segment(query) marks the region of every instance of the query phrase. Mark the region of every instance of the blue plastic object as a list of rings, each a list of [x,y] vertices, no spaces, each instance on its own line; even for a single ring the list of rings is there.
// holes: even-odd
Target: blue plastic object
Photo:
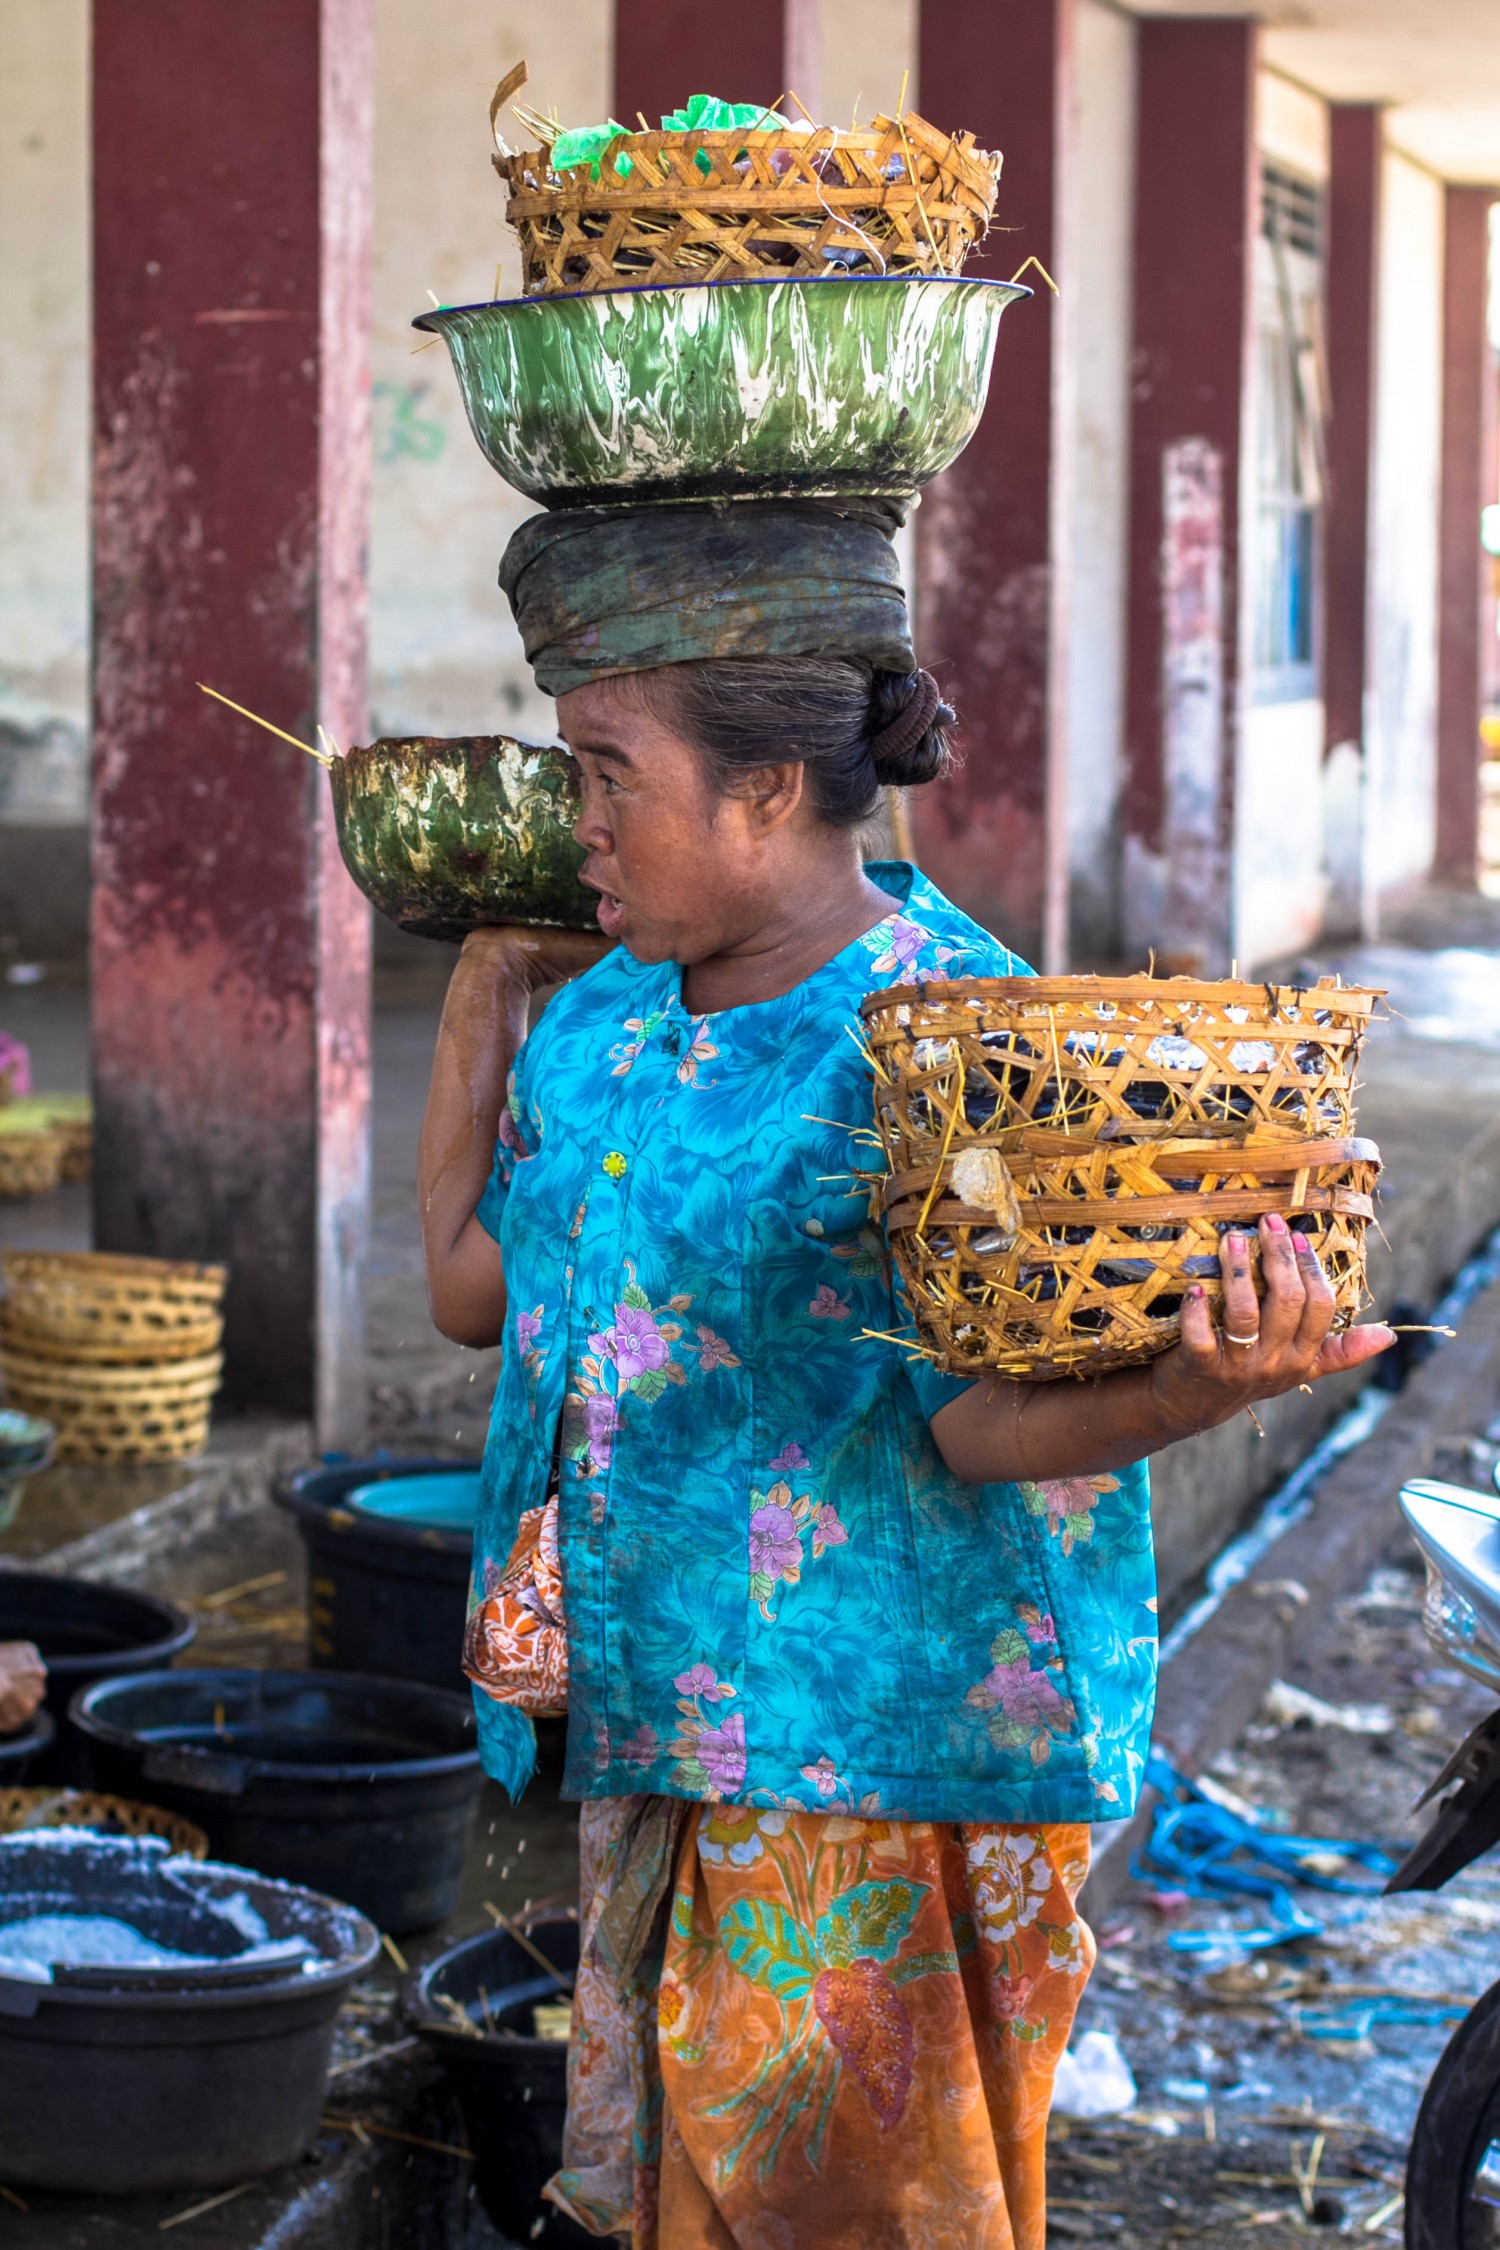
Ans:
[[[453,1472],[396,1477],[359,1486],[347,1495],[346,1506],[388,1522],[457,1533],[469,1533],[473,1530],[479,1499],[480,1478],[477,1470],[459,1470]]]
[[[1323,1934],[1324,1923],[1301,1907],[1291,1895],[1291,1883],[1327,1891],[1371,1895],[1377,1888],[1328,1871],[1329,1859],[1344,1860],[1380,1877],[1393,1872],[1396,1862],[1379,1846],[1361,1841],[1294,1836],[1258,1827],[1210,1800],[1156,1752],[1147,1766],[1147,1780],[1158,1793],[1151,1838],[1131,1870],[1137,1880],[1170,1881],[1194,1897],[1232,1901],[1256,1899],[1266,1902],[1268,1921],[1250,1930],[1173,1932],[1167,1943],[1178,1952],[1216,1951],[1227,1945],[1255,1950]]]

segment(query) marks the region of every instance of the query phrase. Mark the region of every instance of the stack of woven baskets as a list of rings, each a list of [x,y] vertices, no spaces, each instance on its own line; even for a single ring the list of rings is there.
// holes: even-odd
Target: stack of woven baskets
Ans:
[[[888,1229],[924,1353],[951,1373],[1037,1379],[1091,1374],[1146,1361],[1175,1342],[1185,1291],[1196,1281],[1217,1301],[1221,1237],[1275,1211],[1314,1242],[1337,1296],[1337,1325],[1346,1327],[1366,1301],[1364,1248],[1380,1161],[1374,1143],[1353,1137],[1355,1068],[1377,994],[1322,981],[1311,989],[1170,978],[975,980],[877,991],[862,1006],[876,1078],[876,1124],[889,1169],[879,1182]]]
[[[87,1094],[24,1095],[0,1105],[0,1199],[50,1192],[64,1181],[86,1180],[90,1173],[92,1152],[92,1108]]]
[[[0,1366],[7,1402],[57,1425],[59,1459],[111,1463],[166,1461],[192,1457],[203,1449],[222,1372],[221,1335],[226,1268],[92,1253],[7,1252],[0,1259],[5,1291],[0,1307]]]

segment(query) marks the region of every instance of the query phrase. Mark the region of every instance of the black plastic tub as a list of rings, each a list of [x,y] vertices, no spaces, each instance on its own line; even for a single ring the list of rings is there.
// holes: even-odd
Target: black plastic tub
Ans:
[[[71,1717],[87,1741],[98,1787],[182,1813],[206,1831],[213,1855],[348,1901],[385,1930],[398,1933],[431,1926],[454,1909],[481,1779],[471,1701],[420,1684],[349,1675],[194,1669],[99,1684],[75,1699]]]
[[[380,1938],[366,1919],[335,1901],[260,1880],[241,1869],[175,1857],[157,1840],[103,1838],[74,1831],[12,1837],[0,1843],[0,1931],[35,1916],[108,1916],[191,1961],[154,1966],[63,1966],[24,1972],[0,1963],[0,2177],[17,2186],[96,2194],[214,2190],[293,2162],[318,2131],[336,2016],[348,1987],[374,1961]]]
[[[17,1785],[28,1779],[29,1775],[38,1768],[54,1743],[56,1728],[51,1715],[42,1708],[25,1727],[6,1735],[0,1735],[0,1787]]]
[[[0,1570],[0,1641],[25,1640],[35,1644],[48,1668],[46,1704],[58,1727],[55,1743],[33,1770],[33,1778],[77,1785],[87,1780],[87,1755],[66,1716],[74,1694],[95,1682],[163,1668],[192,1643],[198,1627],[183,1610],[154,1596],[85,1579],[12,1568]]]
[[[405,1993],[406,2019],[444,2066],[463,2111],[470,2146],[476,2153],[476,2184],[487,2214],[498,2229],[518,2243],[581,2246],[598,2241],[541,2196],[541,2189],[561,2165],[568,2045],[535,2036],[536,2005],[568,1997],[507,1932],[497,1929],[469,1939],[445,1951],[410,1980]],[[579,1959],[579,1926],[570,1916],[539,1916],[527,1923],[527,1933],[543,1955],[571,1980]],[[456,2003],[476,2030],[471,2037],[456,2027],[443,1999]]]
[[[276,1500],[295,1517],[307,1554],[311,1620],[310,1653],[315,1665],[419,1681],[460,1692],[465,1685],[460,1665],[472,1549],[472,1534],[387,1522],[347,1507],[347,1495],[361,1486],[416,1475],[478,1469],[478,1461],[429,1458],[396,1459],[383,1455],[304,1471],[277,1489]]]

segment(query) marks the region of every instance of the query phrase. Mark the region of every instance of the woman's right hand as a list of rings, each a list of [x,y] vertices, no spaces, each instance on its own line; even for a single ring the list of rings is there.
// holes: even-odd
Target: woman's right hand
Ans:
[[[578,976],[612,948],[603,934],[505,925],[476,929],[466,937],[449,984],[439,1032],[419,1155],[419,1193],[429,1300],[438,1329],[458,1343],[479,1348],[499,1341],[506,1309],[500,1251],[475,1214],[491,1169],[509,1073],[526,1036],[532,996]]]
[[[599,932],[512,925],[476,927],[462,943],[460,964],[530,993],[562,985],[583,973],[612,949],[613,942]]]

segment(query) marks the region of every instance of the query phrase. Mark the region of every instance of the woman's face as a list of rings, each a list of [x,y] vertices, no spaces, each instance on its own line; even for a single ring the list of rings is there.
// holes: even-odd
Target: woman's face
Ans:
[[[620,682],[604,681],[577,688],[559,698],[559,726],[581,772],[584,805],[573,832],[588,854],[581,879],[600,893],[599,927],[643,962],[671,960],[687,965],[708,959],[753,937],[777,895],[777,869],[792,830],[807,820],[800,765],[770,767],[747,779],[745,792],[720,796],[709,786],[698,753]]]

